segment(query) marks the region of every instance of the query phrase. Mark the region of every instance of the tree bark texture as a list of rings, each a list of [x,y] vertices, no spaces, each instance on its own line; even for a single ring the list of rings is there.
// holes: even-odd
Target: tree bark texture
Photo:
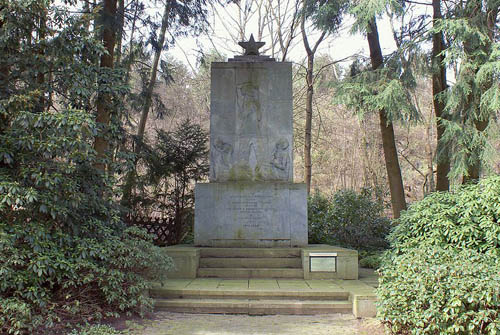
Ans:
[[[4,48],[0,50],[4,55],[4,59],[0,61],[0,99],[6,99],[9,95],[9,84],[10,68],[8,62],[8,57],[5,56],[9,54],[8,48]],[[7,127],[8,119],[8,114],[0,113],[0,134],[2,134]],[[3,28],[4,22],[0,17],[0,30]]]
[[[393,126],[391,121],[387,117],[385,110],[381,109],[379,113],[380,126],[386,167],[390,188],[392,209],[394,218],[399,218],[401,211],[406,210],[406,204],[403,184],[396,146]],[[369,44],[370,56],[373,71],[383,67],[383,58],[380,45],[376,21],[375,17],[370,21],[367,33],[367,39]]]
[[[106,166],[105,159],[109,146],[107,135],[111,115],[112,105],[112,97],[110,93],[104,92],[99,92],[97,99],[97,113],[96,122],[102,129],[101,133],[96,138],[94,145],[97,155],[97,159],[98,161],[95,166],[104,171]],[[117,3],[116,0],[102,0],[104,1],[102,10],[103,20],[102,38],[104,46],[107,52],[102,55],[100,61],[100,68],[113,68],[114,64],[115,30],[114,32],[113,22],[116,18]]]
[[[310,193],[312,174],[311,147],[312,118],[312,102],[314,90],[312,80],[314,64],[314,55],[308,55],[308,60],[307,62],[308,66],[306,72],[307,92],[306,96],[305,115],[306,116],[305,123],[304,158],[304,180],[306,184],[307,194],[311,194]]]
[[[305,29],[305,15],[302,13],[301,22],[301,31],[304,45],[307,55],[306,84],[307,85],[305,123],[304,153],[304,181],[306,185],[307,194],[310,194],[312,174],[311,145],[312,119],[313,105],[312,107],[314,90],[314,57],[318,47],[326,35],[326,32],[323,32],[316,42],[313,48],[310,47],[307,35]]]
[[[168,2],[165,6],[162,21],[158,43],[150,73],[149,83],[145,95],[145,100],[137,132],[137,138],[138,142],[141,142],[144,136],[149,111],[151,107],[153,90],[156,83],[157,72],[158,66],[165,40],[166,31],[168,26],[168,20],[170,9],[170,5]],[[127,176],[126,182],[123,189],[123,193],[122,204],[126,206],[130,204],[130,197],[135,184],[135,172],[131,171]],[[134,149],[135,154],[138,155],[142,149],[139,143],[137,144]],[[135,163],[134,164],[134,170],[135,168]]]
[[[145,101],[141,116],[137,134],[137,139],[142,140],[144,133],[149,111],[151,108],[153,90],[156,83],[156,79],[158,66],[165,40],[166,31],[168,26],[168,20],[170,8],[170,3],[168,2],[165,6],[163,15],[161,28],[158,43],[150,73],[149,81],[145,96]],[[135,152],[138,153],[140,152],[140,146],[136,146]]]
[[[448,175],[450,171],[450,166],[449,149],[445,147],[442,141],[442,137],[445,130],[445,126],[440,119],[445,118],[444,111],[446,103],[440,95],[447,90],[446,68],[444,62],[444,54],[441,53],[445,50],[443,32],[435,32],[432,37],[433,46],[432,51],[432,81],[433,103],[436,119],[437,135],[437,148],[436,191],[449,191],[449,180]],[[436,25],[436,21],[442,19],[441,8],[441,0],[432,0],[433,12],[433,25]]]
[[[123,37],[125,21],[125,0],[118,0],[117,17],[118,26],[118,30],[116,46],[116,63],[118,64],[121,62]]]

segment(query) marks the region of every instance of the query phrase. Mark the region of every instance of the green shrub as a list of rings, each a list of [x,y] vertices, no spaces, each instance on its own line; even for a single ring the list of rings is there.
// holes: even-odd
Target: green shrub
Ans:
[[[319,192],[315,192],[313,195],[308,198],[308,233],[309,243],[317,244],[324,243],[328,243],[330,239],[328,233],[328,212],[331,205],[330,203],[330,199]]]
[[[361,251],[358,256],[359,260],[359,266],[366,268],[377,269],[380,267],[381,261],[381,255],[382,251],[369,252],[365,251]]]
[[[472,184],[461,187],[455,192],[437,192],[412,205],[407,211],[403,212],[394,231],[390,234],[389,238],[392,247],[398,250],[408,248],[419,247],[423,245],[436,245],[447,247],[471,249],[483,252],[498,252],[500,248],[500,176],[495,176],[483,180],[477,184]]]
[[[151,300],[143,295],[152,280],[161,280],[172,261],[152,244],[149,236],[140,229],[123,227],[113,197],[113,179],[95,168],[97,160],[93,147],[94,137],[99,131],[91,113],[71,109],[58,112],[43,112],[37,113],[18,111],[10,115],[10,122],[0,135],[0,274],[0,333],[16,334],[49,332],[60,334],[61,324],[95,320],[121,312],[146,310],[151,307]]]
[[[56,329],[61,322],[69,320],[73,322],[98,320],[105,316],[116,316],[118,312],[133,311],[140,313],[152,308],[152,300],[143,294],[150,286],[149,281],[164,279],[165,272],[171,265],[171,260],[163,254],[160,248],[154,246],[145,232],[135,227],[129,228],[121,233],[115,233],[101,225],[101,237],[97,238],[82,237],[76,238],[57,230],[50,231],[39,225],[31,225],[11,227],[1,224],[0,229],[0,252],[2,256],[0,263],[0,323],[4,332],[29,332],[35,329]],[[31,243],[21,242],[31,239]]]
[[[496,257],[471,250],[443,249],[439,247],[426,246],[428,247],[407,249],[404,254],[385,260],[380,270],[382,274],[377,292],[379,299],[378,314],[393,334],[427,334],[431,335],[452,334],[500,334],[500,275],[499,270],[500,262]]]
[[[62,2],[15,0],[0,8],[1,25],[0,30],[0,64],[7,64],[7,74],[0,85],[0,334],[62,334],[67,323],[92,322],[104,316],[114,315],[118,312],[141,311],[151,305],[151,300],[142,295],[151,280],[158,280],[170,264],[170,259],[153,246],[147,235],[141,230],[125,227],[120,220],[120,213],[116,201],[114,171],[125,164],[122,153],[115,155],[121,129],[118,123],[121,99],[113,99],[127,93],[123,72],[119,68],[103,70],[97,61],[105,50],[87,24],[96,17],[74,12]],[[112,106],[106,105],[112,115],[109,127],[95,121],[95,98],[103,93],[111,95]],[[104,157],[98,157],[94,145],[98,135],[110,148]]]
[[[194,183],[208,176],[209,167],[208,158],[208,134],[199,125],[192,122],[188,119],[181,123],[177,128],[172,131],[157,130],[155,139],[152,144],[144,143],[140,144],[143,148],[139,156],[140,173],[134,172],[137,176],[137,194],[131,198],[130,206],[134,213],[160,213],[164,216],[174,218],[169,235],[169,243],[178,244],[192,231],[194,222]]]
[[[463,186],[455,192],[442,192],[432,194],[403,212],[396,227],[389,237],[391,248],[382,259],[380,285],[378,291],[380,304],[379,309],[380,316],[394,334],[500,334],[500,293],[499,289],[500,275],[498,270],[500,263],[500,176],[495,176],[483,180],[479,183]]]
[[[365,250],[381,249],[387,247],[387,242],[385,238],[389,231],[391,226],[390,221],[386,218],[382,216],[382,206],[373,200],[371,194],[366,190],[358,194],[351,190],[343,190],[334,194],[332,198],[316,193],[308,199],[309,243],[320,243],[333,244]]]

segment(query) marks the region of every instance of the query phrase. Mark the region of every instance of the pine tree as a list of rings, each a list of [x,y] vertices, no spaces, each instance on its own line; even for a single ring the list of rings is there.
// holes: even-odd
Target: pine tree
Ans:
[[[458,70],[455,83],[448,92],[445,110],[450,120],[443,120],[446,126],[442,141],[443,145],[452,149],[452,166],[451,177],[457,178],[461,175],[464,183],[472,181],[478,181],[486,156],[485,150],[488,145],[488,132],[491,121],[500,108],[500,85],[498,80],[500,73],[499,20],[499,13],[500,1],[496,0],[484,2],[477,0],[470,0],[458,3],[446,13],[446,16],[435,29],[444,32],[448,41],[445,62],[448,66],[457,66]]]

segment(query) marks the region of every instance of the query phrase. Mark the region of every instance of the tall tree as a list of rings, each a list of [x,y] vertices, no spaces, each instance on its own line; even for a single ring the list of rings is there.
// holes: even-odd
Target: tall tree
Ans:
[[[320,44],[325,38],[327,34],[336,32],[342,21],[346,6],[346,2],[342,0],[324,1],[302,0],[301,30],[302,37],[307,56],[306,81],[307,88],[305,109],[304,150],[304,180],[308,194],[310,193],[312,173],[311,144],[311,137],[313,109],[314,81],[314,58]],[[311,47],[305,25],[307,19],[311,20],[315,26],[319,28],[321,32],[319,37],[312,48]]]
[[[362,115],[367,112],[377,112],[384,154],[384,158],[389,184],[393,214],[394,218],[398,218],[402,210],[406,209],[405,195],[395,138],[393,123],[397,120],[408,121],[415,118],[415,106],[411,103],[405,81],[405,59],[402,58],[398,61],[392,61],[385,64],[380,44],[376,18],[389,6],[392,10],[401,10],[400,4],[396,2],[362,0],[349,9],[356,19],[353,28],[353,32],[360,31],[366,34],[369,48],[371,69],[351,69],[351,77],[339,85],[336,96],[339,102],[352,108]]]
[[[137,156],[140,153],[142,140],[144,136],[149,113],[151,109],[153,93],[157,82],[157,75],[162,53],[167,44],[166,37],[168,31],[173,38],[179,35],[185,34],[189,31],[195,34],[203,30],[205,25],[206,10],[205,7],[206,3],[205,0],[191,0],[187,1],[165,0],[161,24],[158,37],[156,37],[156,31],[152,35],[152,44],[154,52],[154,58],[150,69],[147,86],[143,94],[144,99],[136,138],[137,142],[134,151]],[[136,160],[133,167],[133,171],[128,172],[123,191],[122,204],[127,205],[130,203],[130,199],[135,181],[135,176]],[[171,31],[167,30],[172,27]]]
[[[448,146],[443,143],[442,139],[445,127],[441,119],[446,117],[445,112],[446,101],[444,101],[447,88],[446,70],[445,57],[444,52],[445,48],[443,32],[438,29],[435,29],[432,35],[432,40],[433,44],[432,51],[432,81],[433,103],[436,118],[437,134],[437,152],[436,191],[449,191],[449,180],[448,175],[450,171],[450,163]],[[442,17],[441,10],[441,0],[432,0],[433,14],[433,25],[437,28]]]
[[[399,218],[401,211],[406,210],[406,205],[404,189],[398,157],[392,120],[389,119],[384,108],[378,110],[385,162],[391,195],[391,202],[394,218]],[[372,16],[369,20],[366,29],[366,34],[370,52],[370,58],[373,70],[381,69],[384,65],[383,57],[380,45],[377,24],[375,16]]]
[[[269,19],[267,22],[268,30],[272,40],[271,47],[271,58],[281,53],[281,61],[287,61],[288,53],[292,46],[292,43],[297,34],[296,33],[298,27],[301,19],[300,10],[300,6],[301,0],[287,0],[283,2],[281,0],[275,1],[271,0],[267,0],[266,8]]]
[[[109,142],[107,138],[112,109],[112,95],[109,90],[112,85],[110,76],[104,76],[100,85],[99,93],[97,99],[97,114],[96,121],[102,132],[96,137],[94,145],[98,159],[97,168],[104,170],[106,166],[106,157],[109,146]],[[117,7],[117,0],[103,0],[103,4],[100,21],[101,20],[102,39],[105,50],[100,59],[100,67],[104,73],[108,69],[113,69],[114,65],[114,53],[116,38],[115,26]]]
[[[499,47],[499,1],[489,1],[470,0],[457,3],[449,9],[445,19],[441,20],[438,29],[444,31],[448,39],[447,57],[445,59],[448,65],[459,65],[455,83],[451,88],[447,97],[446,111],[450,116],[451,122],[446,122],[447,127],[443,135],[443,142],[453,148],[451,176],[457,178],[461,175],[464,183],[478,181],[486,155],[485,151],[488,141],[488,131],[490,123],[500,108],[500,86],[497,79],[500,74]]]
[[[170,1],[167,1],[164,6],[164,8],[158,41],[154,45],[154,56],[153,61],[150,72],[148,85],[144,94],[144,103],[143,107],[137,132],[137,137],[138,141],[142,141],[149,112],[151,107],[153,91],[157,80],[157,75],[158,67],[161,55],[164,48],[165,42],[165,36],[167,29],[169,21],[169,16],[171,7],[170,5]],[[140,146],[136,146],[135,152],[138,153],[140,150]]]
[[[303,42],[307,55],[306,81],[307,89],[305,110],[304,149],[304,181],[306,185],[307,194],[310,194],[312,170],[311,149],[311,133],[312,123],[313,105],[314,83],[314,58],[317,50],[320,44],[324,39],[326,35],[326,31],[323,31],[311,49],[305,26],[306,16],[304,11],[301,20],[301,30]],[[303,6],[305,7],[305,0],[303,0]]]

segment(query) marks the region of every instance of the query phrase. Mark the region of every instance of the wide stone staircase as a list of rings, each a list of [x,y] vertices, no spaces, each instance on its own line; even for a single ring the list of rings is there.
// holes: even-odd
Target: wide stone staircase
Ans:
[[[352,313],[352,303],[349,299],[349,293],[342,289],[325,292],[302,288],[298,286],[294,288],[293,283],[276,280],[272,283],[269,279],[259,280],[239,280],[223,279],[211,282],[195,279],[193,284],[183,288],[179,287],[157,287],[150,292],[155,299],[155,308],[158,309],[179,312],[204,313],[223,313],[256,315],[263,314],[319,314],[342,313]],[[287,283],[286,288],[273,288]]]
[[[365,290],[370,295],[373,288],[356,280],[305,280],[304,275],[300,248],[200,248],[199,266],[196,278],[186,279],[168,279],[164,286],[158,285],[150,291],[151,297],[155,299],[155,309],[161,310],[196,313],[224,313],[257,315],[268,314],[313,314],[352,313],[355,302],[354,292],[364,294]]]

